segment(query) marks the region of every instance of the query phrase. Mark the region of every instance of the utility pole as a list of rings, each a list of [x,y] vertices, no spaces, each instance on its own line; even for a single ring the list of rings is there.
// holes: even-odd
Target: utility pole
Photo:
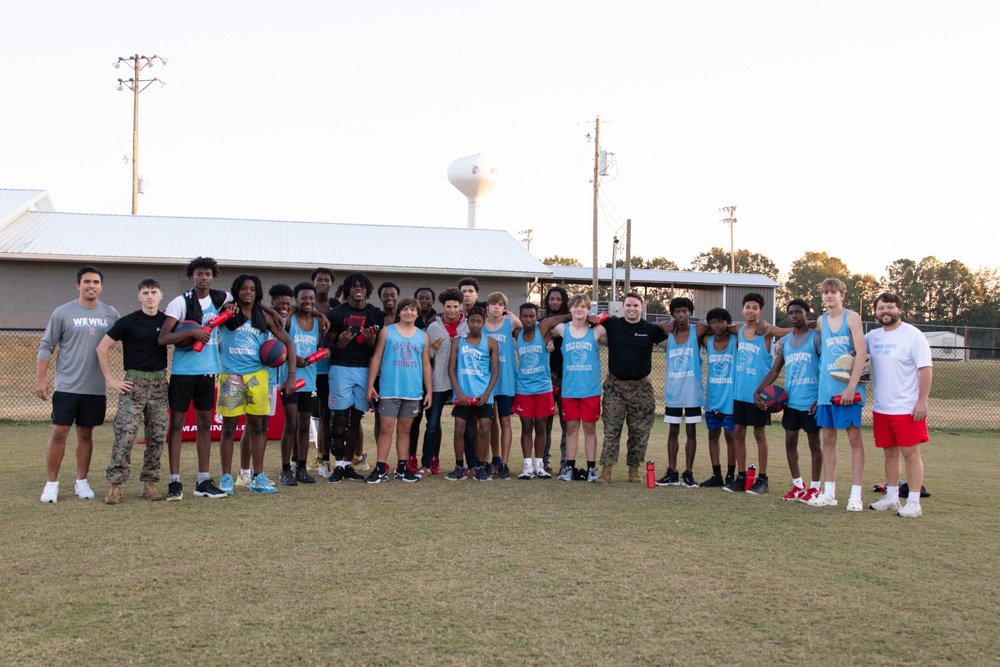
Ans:
[[[139,94],[154,82],[158,82],[161,88],[165,86],[165,82],[156,77],[144,80],[139,78],[140,71],[148,67],[153,67],[157,59],[165,66],[168,59],[157,55],[149,57],[136,54],[127,58],[120,57],[112,64],[116,69],[120,68],[122,63],[131,64],[134,70],[133,78],[125,79],[118,79],[118,86],[117,90],[121,91],[126,87],[133,91],[134,98],[133,115],[132,200],[132,215],[137,215],[137,199],[139,192],[138,159],[138,128]]]
[[[593,201],[592,260],[593,264],[592,285],[592,300],[595,307],[597,306],[598,296],[599,273],[598,266],[598,210],[600,143],[600,119],[598,114],[595,123],[595,146],[594,161],[593,184]]]
[[[731,273],[735,273],[735,260],[734,237],[734,226],[737,221],[734,215],[736,209],[736,205],[719,208],[719,212],[727,213],[729,217],[722,220],[719,222],[730,225],[731,239]]]
[[[532,236],[533,229],[518,230],[520,231],[518,233],[523,235],[521,242],[525,244],[527,250],[530,252],[530,247]]]
[[[631,290],[630,279],[631,247],[631,239],[632,235],[631,230],[631,220],[630,218],[626,220],[626,242],[624,269],[624,280],[623,293],[628,294]]]

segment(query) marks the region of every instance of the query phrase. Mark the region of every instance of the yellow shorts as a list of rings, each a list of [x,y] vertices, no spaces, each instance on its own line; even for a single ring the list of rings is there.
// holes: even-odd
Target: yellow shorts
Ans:
[[[245,375],[221,373],[218,377],[219,386],[216,413],[223,417],[237,417],[243,414],[265,416],[270,415],[270,407],[268,381],[268,374],[266,368],[254,373]]]

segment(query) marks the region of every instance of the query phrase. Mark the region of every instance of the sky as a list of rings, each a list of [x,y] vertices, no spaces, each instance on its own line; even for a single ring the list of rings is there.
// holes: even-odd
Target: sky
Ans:
[[[768,255],[784,273],[805,251],[825,251],[844,260],[852,271],[880,276],[898,258],[960,260],[972,268],[996,266],[997,208],[992,198],[1000,181],[1000,91],[995,70],[1000,60],[1000,2],[910,0],[711,2],[396,2],[92,2],[14,0],[3,7],[4,39],[0,41],[0,188],[44,188],[60,211],[128,214],[131,206],[132,92],[115,90],[131,71],[111,68],[119,56],[160,54],[170,61],[141,73],[163,79],[140,94],[139,171],[149,184],[139,201],[139,214],[461,227],[467,224],[467,201],[446,179],[451,161],[477,152],[500,169],[500,184],[479,203],[479,227],[532,231],[530,251],[538,258],[559,254],[592,263],[594,119],[601,118],[600,146],[615,155],[600,188],[598,263],[611,262],[613,237],[632,219],[632,254],[665,257],[686,269],[697,253],[730,244],[720,207],[736,205],[735,246]]]

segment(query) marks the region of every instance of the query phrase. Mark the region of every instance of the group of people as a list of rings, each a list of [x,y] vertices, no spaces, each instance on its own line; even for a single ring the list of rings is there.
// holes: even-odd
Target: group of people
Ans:
[[[106,386],[119,393],[105,503],[120,503],[140,425],[145,429],[141,497],[158,501],[162,449],[167,443],[170,472],[166,500],[183,499],[180,463],[181,439],[187,411],[195,409],[198,472],[194,496],[223,499],[241,485],[256,493],[277,494],[279,485],[315,484],[310,468],[329,483],[415,481],[436,473],[451,481],[509,479],[514,415],[520,420],[521,479],[552,478],[611,484],[624,428],[629,482],[639,482],[657,404],[651,380],[653,348],[665,349],[664,397],[668,464],[658,486],[713,487],[756,495],[769,493],[767,434],[772,412],[762,393],[784,371],[787,402],[782,418],[792,486],[784,498],[817,507],[836,507],[837,432],[846,431],[851,448],[852,484],[847,511],[860,511],[864,456],[860,426],[870,357],[876,446],[885,452],[886,496],[869,507],[919,517],[923,469],[919,445],[928,440],[925,418],[932,374],[929,346],[918,330],[900,321],[901,299],[887,292],[874,303],[880,328],[863,335],[860,315],[843,307],[845,284],[830,278],[821,285],[825,313],[810,322],[808,303],[797,298],[787,303],[789,329],[762,322],[763,296],[751,292],[743,297],[741,326],[722,307],[709,310],[703,324],[693,324],[694,303],[683,296],[670,301],[670,321],[656,324],[643,319],[643,297],[632,291],[624,297],[621,317],[593,316],[589,297],[554,286],[542,304],[524,303],[514,312],[500,291],[479,300],[479,282],[470,276],[438,294],[424,286],[408,298],[389,280],[376,288],[363,272],[349,273],[335,292],[333,270],[320,268],[298,285],[273,284],[267,306],[258,276],[240,274],[227,292],[213,288],[220,269],[213,258],[197,257],[186,266],[192,288],[159,310],[163,295],[158,281],[148,277],[137,286],[140,309],[123,317],[99,300],[104,274],[90,265],[77,272],[78,299],[54,310],[37,355],[36,395],[48,400],[47,366],[58,347],[43,502],[58,501],[58,474],[70,428],[76,425],[77,497],[94,498],[88,479],[94,427],[104,422]],[[268,419],[276,413],[280,395],[284,419],[278,485],[263,470]],[[712,475],[699,484],[693,475],[698,425],[705,416]],[[440,463],[442,413],[452,404],[455,467],[445,474]],[[219,484],[210,474],[212,408],[222,419]],[[278,368],[265,365],[260,352],[271,339],[283,342],[288,356]],[[375,411],[375,465],[366,462],[362,418]],[[798,462],[798,432],[805,431],[811,457],[811,482],[807,489]],[[757,444],[757,475],[747,482],[747,428]],[[110,367],[109,349],[122,342],[125,376]],[[561,424],[558,474],[551,466],[555,417]],[[233,474],[235,436],[240,418],[245,419],[238,472]],[[910,490],[905,507],[898,498],[901,456]],[[310,426],[317,417],[316,457],[310,464]],[[598,458],[596,422],[604,421],[604,442]],[[678,465],[681,424],[685,427],[684,467]],[[723,474],[720,442],[725,437],[728,468]],[[586,464],[577,466],[581,430]],[[426,418],[422,451],[418,458],[420,423]],[[388,469],[394,434],[397,465]],[[175,347],[168,379],[167,346]],[[607,373],[599,347],[607,346]],[[374,291],[382,307],[369,303]]]

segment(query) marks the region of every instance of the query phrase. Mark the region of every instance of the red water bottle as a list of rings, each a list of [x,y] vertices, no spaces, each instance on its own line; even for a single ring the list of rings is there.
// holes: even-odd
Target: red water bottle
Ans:
[[[365,335],[366,331],[370,332],[376,335],[380,329],[379,325],[374,325],[366,330],[363,328],[359,333],[356,338],[356,342],[360,344],[365,344]]]
[[[235,316],[235,311],[229,310],[224,310],[210,320],[207,324],[202,327],[207,333],[211,333],[213,329]],[[203,351],[205,344],[200,341],[195,341],[192,348],[195,352],[199,352]]]
[[[610,317],[609,313],[605,311],[598,314],[597,317],[597,325],[602,325],[606,323]]]
[[[646,464],[646,478],[647,488],[654,489],[656,485],[655,474],[655,466],[653,461],[649,460]]]
[[[836,395],[831,397],[832,404],[837,405],[841,405],[841,395]],[[861,401],[861,392],[856,392],[853,399],[856,404]]]
[[[295,391],[297,392],[302,389],[306,385],[306,381],[300,378],[296,380],[294,387]]]
[[[470,397],[469,399],[468,397],[469,404],[472,406],[477,406],[478,404],[478,397]],[[455,405],[459,405],[459,399],[455,398],[454,403]]]
[[[754,485],[756,478],[756,467],[753,465],[749,465],[748,467],[745,486],[745,490],[749,490]]]
[[[330,354],[330,350],[327,348],[320,348],[315,352],[305,357],[304,362],[306,366],[310,365],[322,359],[329,358]]]

